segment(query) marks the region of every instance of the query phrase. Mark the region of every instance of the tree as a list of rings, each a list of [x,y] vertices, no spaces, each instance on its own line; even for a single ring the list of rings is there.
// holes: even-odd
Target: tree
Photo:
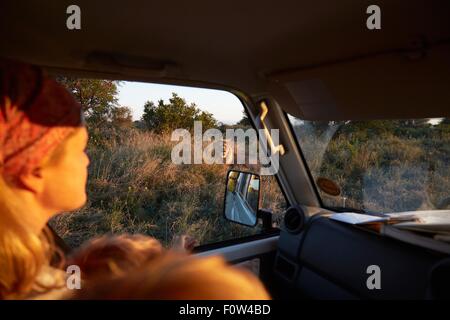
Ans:
[[[445,125],[450,125],[450,118],[443,118],[440,123],[440,124]]]
[[[67,88],[74,96],[77,101],[81,104],[87,121],[96,125],[96,126],[104,124],[110,119],[112,110],[117,106],[117,93],[118,95],[117,86],[120,82],[108,80],[88,79],[82,79],[60,76],[55,79]]]
[[[144,106],[144,112],[142,118],[148,129],[152,130],[159,133],[164,132],[169,132],[178,128],[192,129],[194,125],[194,121],[201,121],[203,129],[205,130],[209,128],[217,127],[218,123],[211,113],[199,110],[194,102],[188,105],[184,99],[180,97],[175,93],[172,93],[172,96],[167,104],[161,99],[156,106],[152,101],[147,101]]]
[[[111,122],[113,126],[120,127],[131,127],[133,123],[132,118],[132,113],[131,109],[125,106],[119,106],[121,107],[116,107],[112,108],[111,113]]]
[[[414,128],[415,127],[419,127],[428,126],[430,125],[429,120],[431,119],[427,118],[422,118],[424,119],[415,119],[401,120],[397,120],[396,122],[397,126]]]
[[[238,122],[237,123],[238,126],[249,127],[253,126],[252,125],[252,124],[245,111],[243,111],[243,118]]]

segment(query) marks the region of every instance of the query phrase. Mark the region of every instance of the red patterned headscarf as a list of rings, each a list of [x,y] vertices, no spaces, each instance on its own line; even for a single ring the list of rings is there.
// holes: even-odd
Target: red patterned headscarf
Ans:
[[[72,96],[64,87],[48,76],[38,67],[0,59],[0,173],[4,178],[14,181],[22,174],[29,173],[71,133],[78,127],[83,126],[82,112],[81,107]]]

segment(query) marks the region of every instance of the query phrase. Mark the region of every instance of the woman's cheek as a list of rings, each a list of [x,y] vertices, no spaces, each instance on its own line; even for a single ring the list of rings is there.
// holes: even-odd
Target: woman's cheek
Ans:
[[[75,161],[71,164],[70,169],[65,170],[64,179],[66,180],[61,184],[65,186],[65,192],[70,198],[65,197],[66,206],[71,207],[67,210],[74,210],[84,205],[87,199],[86,189],[87,177],[87,163],[88,165],[87,157],[78,158],[74,157]]]

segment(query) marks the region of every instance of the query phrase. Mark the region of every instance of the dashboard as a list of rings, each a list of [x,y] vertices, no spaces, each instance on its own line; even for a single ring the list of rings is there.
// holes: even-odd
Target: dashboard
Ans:
[[[423,248],[378,234],[364,229],[332,220],[319,213],[308,218],[301,206],[287,209],[281,230],[274,265],[274,275],[277,282],[281,282],[283,286],[290,289],[285,291],[285,298],[329,299],[450,299],[450,257],[446,254]]]

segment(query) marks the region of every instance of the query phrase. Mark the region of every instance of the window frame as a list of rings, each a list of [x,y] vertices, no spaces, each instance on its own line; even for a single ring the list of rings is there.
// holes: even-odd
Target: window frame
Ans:
[[[256,125],[249,111],[249,106],[242,96],[243,94],[239,92],[239,94],[236,93],[224,88],[212,88],[188,85],[153,82],[142,80],[119,78],[121,79],[114,78],[102,77],[84,76],[69,74],[62,72],[56,72],[51,74],[54,76],[60,75],[88,79],[105,79],[117,81],[126,81],[139,82],[149,84],[158,84],[183,86],[201,89],[210,89],[221,90],[231,94],[239,100],[247,117],[250,121],[252,129],[257,130]],[[234,245],[263,239],[279,235],[280,229],[277,227],[268,232],[263,231],[256,234],[208,243],[202,244],[193,248],[193,253],[197,253]],[[285,204],[284,210],[288,209],[291,205],[287,196],[286,197],[286,192],[278,174],[274,174],[278,187],[282,193]],[[70,248],[61,236],[52,228],[52,232],[60,238],[61,245],[65,248]],[[254,226],[243,225],[246,227],[251,228],[258,227],[259,222],[258,218]],[[262,189],[260,190],[260,194],[258,198],[258,202],[260,201]],[[231,223],[236,223],[230,221],[225,219],[226,222]],[[259,143],[259,135],[257,135],[258,141]],[[75,250],[77,248],[71,248],[71,250]],[[154,238],[159,241],[161,239]],[[224,202],[225,200],[225,194],[224,196]]]

